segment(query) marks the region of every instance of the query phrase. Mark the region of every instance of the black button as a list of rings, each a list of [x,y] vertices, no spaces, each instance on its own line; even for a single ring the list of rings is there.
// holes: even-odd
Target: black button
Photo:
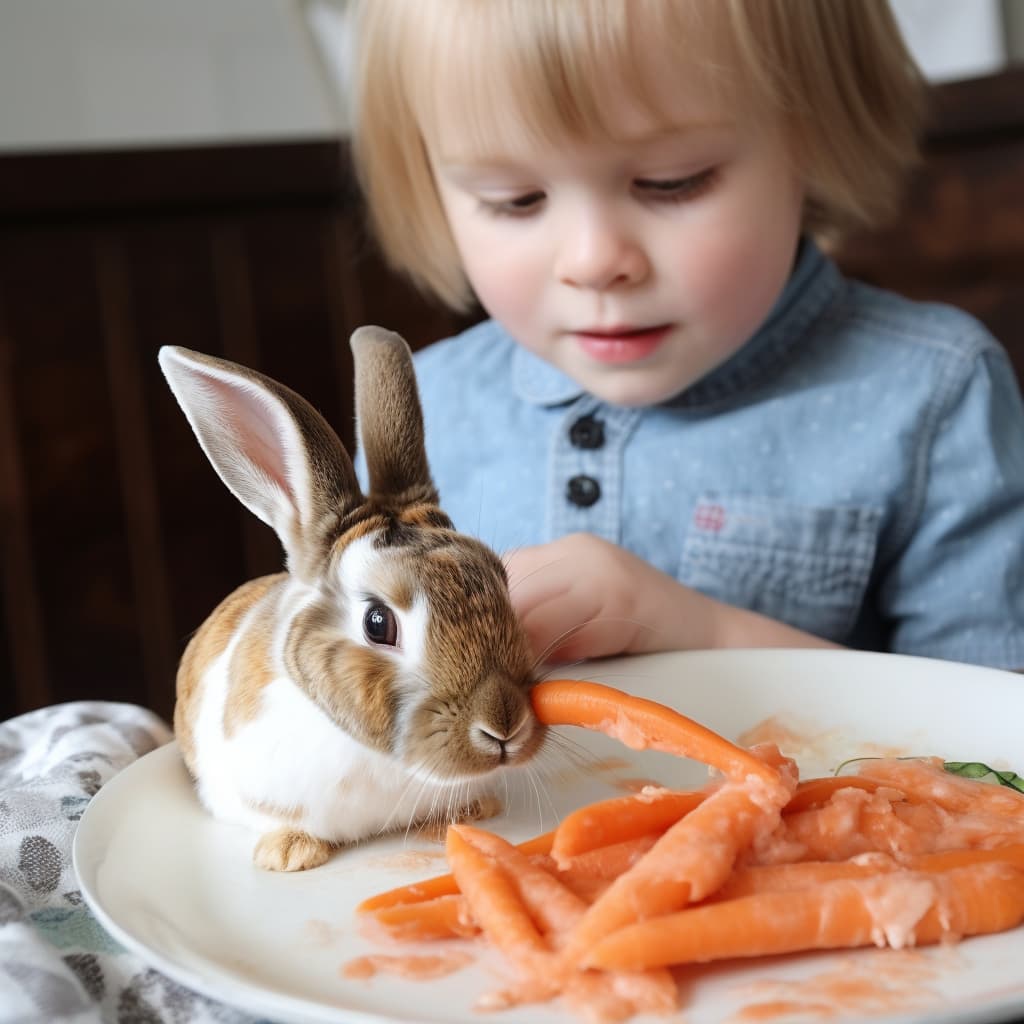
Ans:
[[[566,492],[567,498],[571,503],[580,507],[590,507],[599,500],[601,492],[599,483],[591,477],[584,475],[578,475],[569,479]]]
[[[569,437],[572,444],[576,447],[583,449],[596,449],[602,447],[605,439],[604,434],[603,422],[592,415],[586,415],[575,421],[570,428]]]

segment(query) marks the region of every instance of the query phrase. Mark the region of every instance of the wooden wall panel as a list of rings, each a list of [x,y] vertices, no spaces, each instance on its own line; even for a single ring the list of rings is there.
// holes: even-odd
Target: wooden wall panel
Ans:
[[[926,160],[908,190],[905,205],[897,222],[885,230],[850,239],[837,255],[849,273],[915,298],[943,301],[959,306],[979,317],[1009,350],[1019,379],[1024,380],[1024,68],[1016,68],[994,76],[944,85],[933,91],[931,124],[926,143]]]
[[[909,191],[905,212],[896,225],[877,234],[851,239],[839,255],[849,273],[916,298],[938,300],[959,306],[981,319],[1009,350],[1020,378],[1024,379],[1024,137],[1024,111],[1020,138],[981,140],[959,151],[940,151],[933,154]]]

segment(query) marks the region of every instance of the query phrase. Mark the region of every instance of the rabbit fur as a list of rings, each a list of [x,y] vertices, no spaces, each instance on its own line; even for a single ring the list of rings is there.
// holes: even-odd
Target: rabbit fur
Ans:
[[[176,737],[202,803],[215,817],[258,831],[255,863],[272,870],[297,870],[323,863],[335,847],[430,819],[449,819],[474,800],[496,772],[531,759],[544,735],[529,703],[534,664],[510,602],[504,564],[485,544],[455,531],[438,504],[424,449],[422,416],[409,348],[399,334],[365,326],[352,335],[359,433],[368,471],[368,491],[363,494],[350,458],[336,434],[312,406],[285,386],[249,368],[172,345],[160,348],[159,363],[200,444],[224,483],[245,507],[274,529],[284,548],[287,571],[247,582],[221,602],[192,638],[179,664],[174,722]]]

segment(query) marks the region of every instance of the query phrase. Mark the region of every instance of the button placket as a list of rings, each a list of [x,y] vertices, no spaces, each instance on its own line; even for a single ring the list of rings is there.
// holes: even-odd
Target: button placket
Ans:
[[[585,396],[570,405],[558,426],[553,440],[548,495],[549,536],[556,537],[572,532],[587,531],[617,543],[621,533],[621,510],[622,450],[640,414],[639,410],[603,406],[590,396]]]
[[[588,450],[600,448],[604,445],[605,440],[604,429],[604,421],[592,412],[579,417],[573,422],[569,430],[569,439],[571,444],[577,448]]]
[[[588,508],[596,503],[601,498],[601,488],[599,482],[594,477],[583,474],[578,474],[569,478],[566,487],[566,497],[572,504],[582,508]]]

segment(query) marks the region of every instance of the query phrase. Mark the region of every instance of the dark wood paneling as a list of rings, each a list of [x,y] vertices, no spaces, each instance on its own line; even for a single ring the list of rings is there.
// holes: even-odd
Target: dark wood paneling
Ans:
[[[850,274],[913,297],[952,303],[978,316],[1008,348],[1019,378],[1024,380],[1024,69],[1018,68],[993,77],[949,84],[933,91],[933,116],[926,143],[925,162],[914,177],[898,221],[885,229],[849,239],[836,256]]]
[[[282,379],[308,397],[351,444],[353,409],[348,335],[358,324],[374,322],[399,330],[416,348],[466,325],[388,272],[365,235],[344,146],[327,140],[288,144],[86,153],[6,155],[0,161],[0,718],[57,701],[98,698],[135,701],[170,716],[176,662],[189,636],[222,596],[247,577],[281,566],[277,539],[232,499],[201,454],[157,367],[156,353],[161,344],[179,344],[240,360]],[[836,255],[850,272],[913,296],[954,302],[975,313],[1006,343],[1024,377],[1024,71],[937,89],[927,158],[898,223],[886,231],[851,239]]]

